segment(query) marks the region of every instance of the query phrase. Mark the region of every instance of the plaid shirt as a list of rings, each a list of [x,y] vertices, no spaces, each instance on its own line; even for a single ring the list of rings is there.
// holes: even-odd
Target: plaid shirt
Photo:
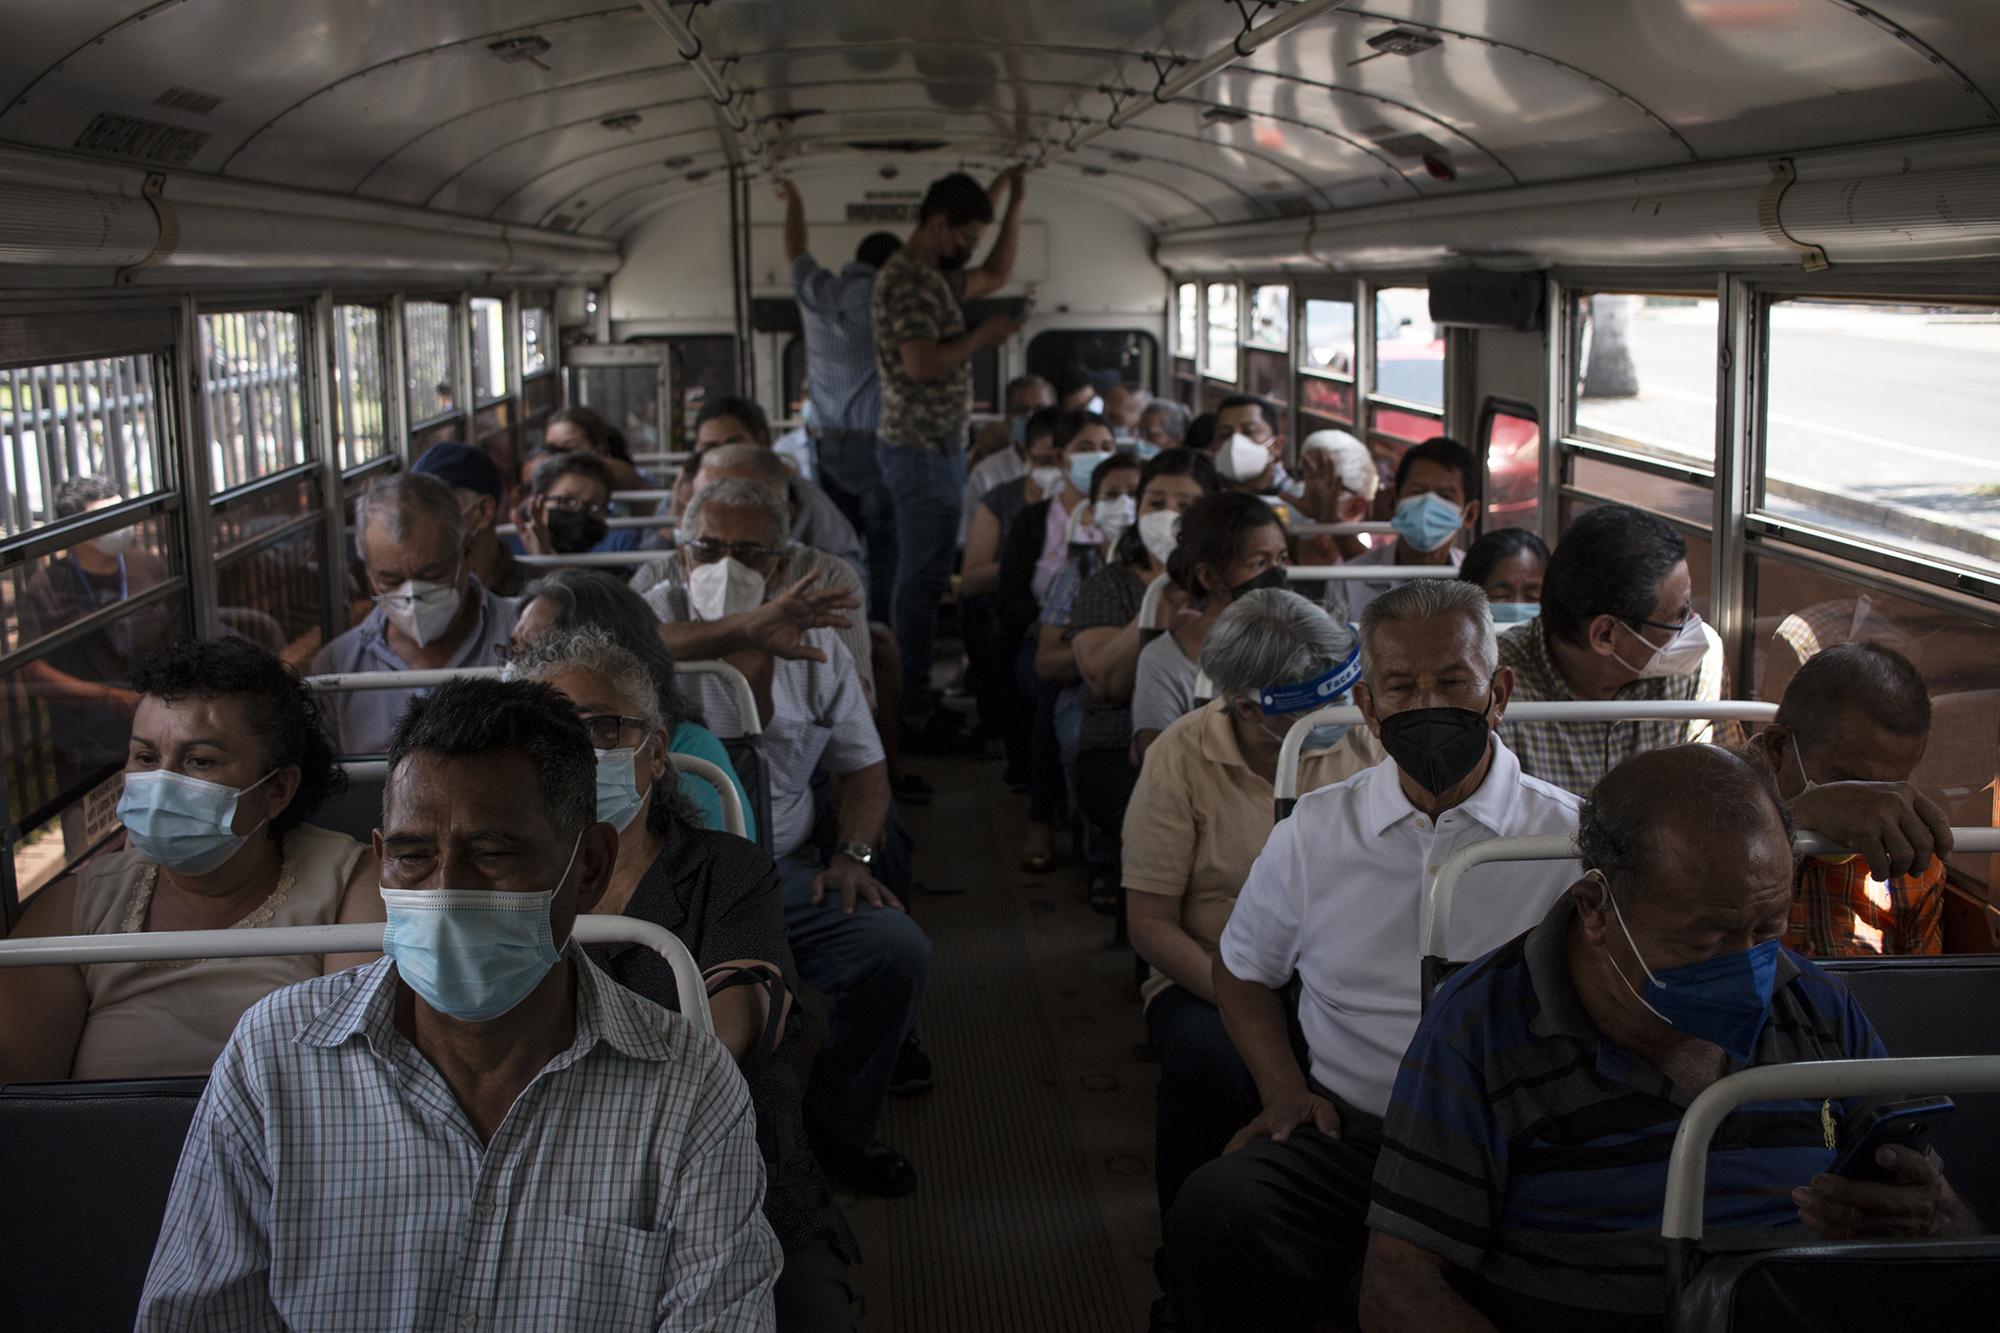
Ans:
[[[576,1039],[524,1089],[489,1144],[484,1146],[437,1069],[395,1027],[396,984],[390,959],[276,991],[246,1013],[217,1063],[186,1141],[136,1323],[137,1330],[308,1328],[333,1333],[402,1329],[771,1330],[780,1250],[762,1215],[763,1175],[747,1089],[724,1048],[674,1015],[610,982],[572,945]]]
[[[1508,721],[1499,726],[1498,735],[1517,755],[1524,772],[1586,797],[1600,778],[1637,752],[1688,742],[1740,743],[1736,727],[1705,722],[1558,722],[1520,723]],[[1554,664],[1547,645],[1543,622],[1539,617],[1499,635],[1499,665],[1512,668],[1517,678],[1512,701],[1556,701],[1576,698]],[[1696,671],[1684,675],[1632,681],[1611,696],[1616,701],[1690,700],[1715,701],[1723,698],[1723,656],[1719,639],[1704,625],[1711,648]]]
[[[1865,859],[1855,856],[1839,862],[1807,856],[1800,867],[1785,944],[1813,956],[1936,955],[1942,953],[1942,913],[1944,897],[1944,863],[1936,857],[1926,871],[1885,882],[1871,878]]]

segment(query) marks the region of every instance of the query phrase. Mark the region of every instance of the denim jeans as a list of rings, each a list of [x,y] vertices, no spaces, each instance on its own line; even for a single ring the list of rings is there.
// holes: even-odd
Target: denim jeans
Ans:
[[[863,538],[867,568],[867,616],[891,624],[897,561],[896,520],[890,495],[876,456],[878,438],[870,431],[823,431],[814,439],[819,484]]]
[[[954,442],[949,448],[907,447],[880,442],[876,455],[894,507],[898,558],[892,622],[902,663],[904,722],[917,729],[929,721],[933,708],[931,677],[939,600],[949,583],[956,546],[966,472],[963,446]]]
[[[858,903],[852,916],[844,914],[839,893],[828,893],[817,906],[811,900],[811,885],[823,866],[810,844],[778,859],[786,932],[802,980],[832,997],[824,1042],[812,1066],[804,1098],[806,1115],[843,1144],[861,1148],[875,1139],[898,1053],[912,1027],[932,964],[932,946],[926,934],[905,911]]]

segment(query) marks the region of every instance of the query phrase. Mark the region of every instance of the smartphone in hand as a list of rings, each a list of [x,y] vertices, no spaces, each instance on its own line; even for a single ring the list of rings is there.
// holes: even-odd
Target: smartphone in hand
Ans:
[[[1927,1152],[1956,1106],[1949,1097],[1936,1096],[1880,1104],[1863,1122],[1859,1132],[1833,1165],[1832,1173],[1853,1180],[1890,1184],[1893,1176],[1875,1160],[1880,1147],[1891,1145],[1906,1147],[1919,1154]]]

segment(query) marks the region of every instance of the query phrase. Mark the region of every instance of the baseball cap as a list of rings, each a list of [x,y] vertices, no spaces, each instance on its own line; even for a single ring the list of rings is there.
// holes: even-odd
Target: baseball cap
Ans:
[[[451,487],[490,496],[498,500],[504,498],[505,484],[500,469],[485,451],[463,442],[449,441],[430,446],[411,470],[433,476]]]

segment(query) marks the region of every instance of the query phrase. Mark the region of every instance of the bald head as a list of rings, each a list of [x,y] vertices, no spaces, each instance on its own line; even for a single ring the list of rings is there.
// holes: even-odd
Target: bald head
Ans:
[[[1794,825],[1766,766],[1718,746],[1693,744],[1642,752],[1620,764],[1598,783],[1583,806],[1576,840],[1583,868],[1602,872],[1623,904],[1649,900],[1662,907],[1719,892],[1752,892],[1755,881],[1774,873],[1790,884]]]

